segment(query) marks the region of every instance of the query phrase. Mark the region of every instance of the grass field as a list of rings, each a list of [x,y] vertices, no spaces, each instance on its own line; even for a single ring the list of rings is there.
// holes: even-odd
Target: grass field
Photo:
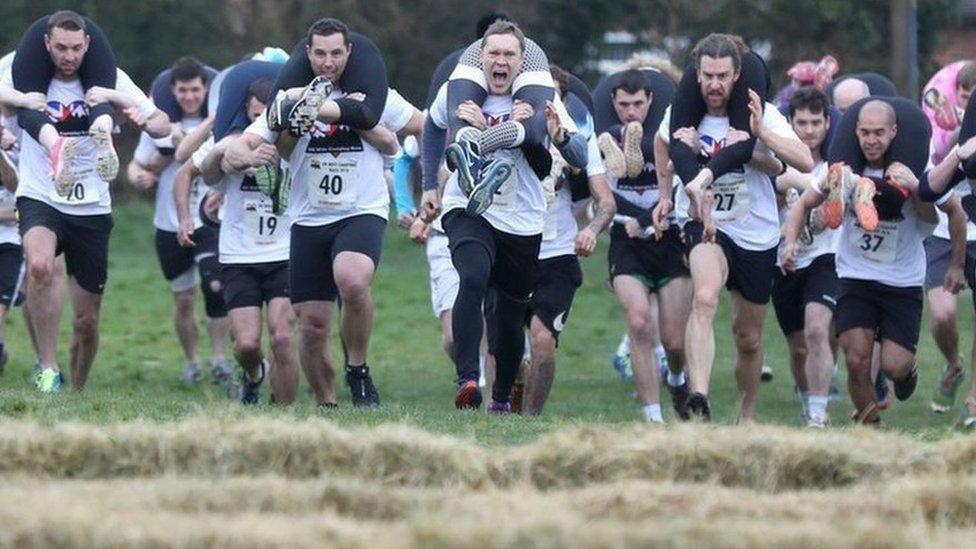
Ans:
[[[296,407],[246,409],[227,400],[221,389],[205,384],[188,388],[177,381],[182,359],[170,321],[171,296],[155,261],[149,205],[133,204],[118,209],[101,327],[102,344],[86,391],[39,396],[27,378],[33,358],[19,313],[9,320],[6,339],[12,358],[0,383],[0,546],[34,547],[307,546],[544,547],[664,545],[680,547],[829,546],[962,546],[976,539],[976,438],[953,431],[954,416],[935,416],[928,411],[928,397],[942,364],[926,328],[920,347],[921,384],[916,396],[885,413],[883,432],[849,426],[847,398],[830,406],[835,425],[824,433],[803,431],[786,362],[785,346],[770,310],[764,340],[776,380],[762,386],[758,427],[734,427],[735,394],[727,301],[722,305],[712,396],[715,425],[643,426],[630,383],[619,381],[608,363],[623,328],[616,303],[604,287],[605,249],[584,264],[586,277],[558,351],[557,379],[547,411],[540,418],[490,416],[453,410],[453,369],[439,346],[439,326],[430,313],[426,264],[422,249],[409,243],[402,232],[390,229],[374,293],[377,310],[370,363],[384,404],[379,410],[352,410],[342,386],[339,411],[321,413],[304,390]],[[962,317],[963,350],[971,343],[971,317]]]

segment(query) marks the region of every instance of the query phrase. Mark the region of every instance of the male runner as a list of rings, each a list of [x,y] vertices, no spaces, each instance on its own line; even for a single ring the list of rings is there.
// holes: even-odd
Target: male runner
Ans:
[[[198,322],[196,312],[196,284],[201,285],[207,316],[207,329],[210,336],[212,353],[211,372],[214,384],[227,384],[231,379],[233,370],[224,357],[227,329],[227,314],[221,293],[216,229],[202,226],[202,221],[196,220],[196,248],[182,248],[176,236],[179,225],[178,213],[174,202],[173,181],[181,164],[173,160],[174,145],[203,122],[203,111],[208,82],[204,66],[195,58],[182,58],[171,67],[170,74],[172,91],[180,110],[179,122],[174,123],[174,131],[170,143],[157,144],[144,132],[127,171],[131,180],[138,188],[149,189],[157,182],[154,219],[156,250],[164,275],[170,285],[174,300],[173,322],[186,361],[180,379],[185,382],[197,382],[203,376],[198,353]],[[205,193],[196,181],[193,186],[192,211],[196,211]]]
[[[880,339],[880,368],[894,383],[895,396],[901,401],[909,398],[918,383],[915,352],[919,334],[922,308],[922,287],[925,277],[924,239],[933,229],[937,219],[932,203],[922,203],[917,194],[918,178],[906,164],[886,160],[886,153],[897,135],[900,121],[892,104],[886,100],[872,99],[855,103],[844,117],[856,117],[856,136],[865,161],[863,173],[852,177],[871,178],[875,185],[886,184],[908,192],[899,205],[875,200],[878,212],[878,224],[874,230],[867,228],[844,208],[840,240],[836,254],[836,267],[841,286],[834,320],[839,342],[844,351],[848,370],[848,384],[854,406],[854,421],[861,423],[876,423],[880,421],[871,371],[871,360],[876,339]],[[824,183],[809,187],[791,212],[784,229],[783,265],[786,270],[794,269],[797,236],[809,211],[823,202],[837,199],[824,191],[850,176],[844,166],[832,167]],[[936,204],[949,215],[950,231],[953,235],[953,257],[944,282],[947,290],[958,291],[963,282],[965,218],[957,197],[947,193]],[[924,139],[924,160],[928,155],[928,135],[913,136],[913,140]],[[904,113],[924,117],[918,108],[908,103],[917,113]]]

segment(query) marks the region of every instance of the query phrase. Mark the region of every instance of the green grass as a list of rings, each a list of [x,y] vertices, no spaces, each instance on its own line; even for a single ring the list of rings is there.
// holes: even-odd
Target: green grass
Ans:
[[[439,344],[439,325],[430,312],[427,267],[423,249],[410,243],[402,231],[390,228],[374,290],[376,314],[369,361],[384,404],[379,410],[351,410],[345,388],[339,386],[341,409],[327,414],[343,425],[373,425],[386,422],[404,422],[432,431],[471,437],[484,444],[510,444],[535,439],[538,435],[567,425],[634,423],[642,417],[632,396],[633,384],[618,380],[608,361],[625,328],[615,300],[605,287],[606,241],[594,257],[584,261],[585,281],[577,295],[572,317],[562,337],[557,356],[557,378],[546,412],[539,418],[510,417],[498,418],[476,413],[457,413],[453,408],[453,368]],[[289,409],[244,409],[227,401],[221,390],[205,384],[186,388],[177,381],[182,360],[171,322],[171,295],[159,270],[154,252],[150,205],[139,203],[118,208],[111,245],[109,275],[101,323],[101,345],[86,391],[48,396],[37,394],[28,379],[33,357],[19,311],[8,320],[6,340],[12,358],[0,383],[0,415],[51,424],[68,420],[107,423],[137,419],[171,421],[194,415],[248,416],[258,414],[300,418],[320,414],[302,386],[299,404]],[[949,435],[956,416],[934,416],[928,409],[929,394],[943,364],[929,334],[926,316],[919,350],[921,378],[919,390],[912,400],[884,413],[885,428],[911,432],[928,439]],[[777,373],[773,382],[762,386],[759,407],[759,422],[800,426],[799,408],[794,398],[785,345],[771,310],[767,314],[764,339],[768,362]],[[732,370],[734,357],[727,296],[723,300],[717,324],[717,360],[712,382],[713,416],[717,422],[732,423],[735,417],[736,393]],[[972,337],[969,295],[960,298],[962,349],[968,350]],[[831,404],[831,415],[836,425],[846,426],[850,407],[846,395],[842,402]],[[66,306],[58,357],[66,365],[71,308]],[[201,328],[201,350],[210,348]]]

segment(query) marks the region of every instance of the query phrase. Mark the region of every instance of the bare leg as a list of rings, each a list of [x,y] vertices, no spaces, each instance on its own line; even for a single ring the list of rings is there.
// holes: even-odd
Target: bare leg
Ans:
[[[717,244],[703,243],[696,246],[691,252],[690,263],[693,286],[693,299],[685,336],[685,348],[691,392],[707,395],[715,355],[714,320],[718,305],[720,292],[728,276],[728,264],[723,252]]]
[[[272,387],[277,404],[288,405],[293,403],[296,397],[299,377],[295,354],[292,345],[292,334],[295,321],[294,313],[289,298],[274,298],[268,304],[268,313],[267,318],[270,341],[271,352],[274,358],[275,367],[272,371],[271,378]]]
[[[361,366],[367,363],[367,354],[373,319],[373,305],[370,287],[375,269],[372,259],[363,254],[352,252],[341,252],[334,260],[333,271],[342,301],[341,318],[341,327],[342,337],[347,349],[349,366]]]
[[[753,303],[746,300],[737,292],[732,292],[733,317],[733,333],[737,350],[736,376],[739,392],[739,423],[752,422],[755,418],[763,359],[762,338],[762,329],[767,306]]]
[[[192,287],[186,291],[173,293],[174,301],[173,322],[186,362],[199,363],[198,348],[198,340],[199,336],[198,321],[196,313],[196,289]]]
[[[70,353],[70,373],[72,389],[83,390],[98,348],[101,295],[89,292],[81,288],[72,277],[70,284],[74,311],[73,332]]]

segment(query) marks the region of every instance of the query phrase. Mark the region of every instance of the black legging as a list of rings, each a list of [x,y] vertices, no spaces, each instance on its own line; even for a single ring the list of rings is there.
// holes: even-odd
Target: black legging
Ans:
[[[183,113],[172,91],[171,69],[166,69],[157,75],[152,83],[150,91],[150,97],[158,108],[166,114],[172,122],[182,121]],[[209,95],[209,85],[219,72],[211,67],[205,67],[205,84],[208,88],[207,94]],[[205,118],[209,115],[207,109],[208,105],[206,95],[202,106],[201,117]]]
[[[44,41],[48,23],[48,15],[34,22],[27,30],[18,45],[15,57],[12,64],[12,76],[15,89],[24,93],[38,92],[46,95],[51,81],[55,74],[56,68],[46,47]],[[115,89],[117,76],[116,57],[105,33],[92,21],[85,17],[86,31],[90,39],[90,45],[78,70],[78,76],[85,90],[95,87]],[[51,123],[45,112],[21,108],[17,110],[19,126],[37,141],[42,126]],[[89,108],[89,120],[93,121],[100,116],[106,114],[115,119],[116,111],[112,103],[101,103]]]
[[[444,58],[436,67],[431,80],[428,90],[425,104],[428,110],[435,100],[442,85],[447,82],[451,74],[457,65],[458,61],[466,48],[461,48],[454,51]]]
[[[367,130],[377,126],[384,109],[389,88],[385,64],[379,50],[371,40],[358,33],[350,32],[349,37],[352,49],[345,68],[335,87],[346,93],[361,92],[367,97],[362,101],[345,98],[336,99],[341,114],[338,123],[357,129]],[[306,53],[307,39],[303,38],[295,46],[288,61],[284,66],[275,83],[272,97],[279,90],[306,86],[316,77]]]
[[[884,161],[886,166],[894,162],[902,163],[918,177],[922,179],[928,161],[931,126],[919,106],[906,99],[898,97],[868,97],[855,102],[846,112],[840,121],[829,148],[828,162],[842,162],[850,166],[854,173],[862,174],[867,163],[856,135],[856,126],[860,110],[869,101],[880,100],[890,104],[895,111],[898,129],[887,150]],[[906,197],[900,190],[881,179],[875,181],[878,194],[874,197],[874,201],[881,219],[889,219],[900,216],[901,207]]]
[[[740,77],[733,86],[728,104],[729,126],[742,131],[750,132],[749,89],[754,90],[765,104],[769,87],[769,76],[763,59],[756,53],[750,51],[742,55]],[[707,106],[701,94],[695,67],[690,64],[686,69],[675,94],[671,112],[670,130],[672,134],[680,127],[697,127],[707,112]],[[715,180],[728,172],[739,168],[751,159],[756,140],[754,136],[747,140],[724,148],[707,164]],[[670,139],[669,153],[676,172],[683,182],[690,182],[700,171],[697,157],[691,148],[680,140]]]
[[[669,78],[659,71],[651,69],[642,70],[648,79],[652,93],[652,102],[647,114],[643,123],[643,136],[641,147],[645,160],[650,161],[654,159],[653,141],[667,108],[673,101],[675,94],[675,86]],[[612,94],[615,87],[619,85],[623,73],[617,73],[607,77],[600,81],[594,90],[593,94],[596,99],[593,106],[594,112],[595,133],[600,134],[607,131],[619,139],[622,125],[614,107]]]
[[[227,73],[220,87],[218,105],[213,128],[214,140],[218,141],[228,135],[246,129],[250,122],[247,115],[247,95],[248,87],[254,82],[262,78],[268,77],[273,78],[278,77],[283,65],[266,61],[248,60],[237,64]],[[260,98],[266,102],[270,98]]]
[[[566,88],[563,93],[567,96],[566,104],[568,109],[569,96],[575,96],[579,98],[591,115],[594,115],[594,104],[591,91],[587,85],[580,79],[574,75],[567,73],[567,77]]]

